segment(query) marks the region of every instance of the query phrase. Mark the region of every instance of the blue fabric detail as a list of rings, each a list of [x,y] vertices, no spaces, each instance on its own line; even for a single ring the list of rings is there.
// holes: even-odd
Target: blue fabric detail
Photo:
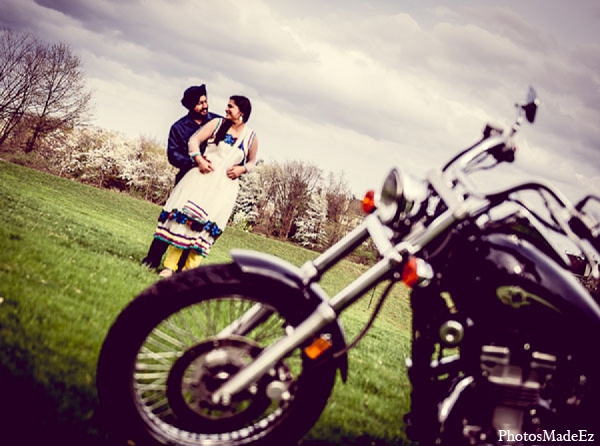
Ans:
[[[159,216],[158,222],[164,223],[168,220],[172,220],[179,224],[186,225],[194,231],[199,232],[206,231],[216,240],[223,232],[216,223],[209,221],[198,221],[191,218],[179,210],[174,210],[170,212],[163,210]]]
[[[205,226],[204,225],[204,230],[208,231],[212,237],[216,238],[217,237],[223,232],[221,230],[215,223],[211,222],[207,222]]]
[[[232,146],[235,142],[235,139],[230,134],[226,134],[223,141],[228,144]]]

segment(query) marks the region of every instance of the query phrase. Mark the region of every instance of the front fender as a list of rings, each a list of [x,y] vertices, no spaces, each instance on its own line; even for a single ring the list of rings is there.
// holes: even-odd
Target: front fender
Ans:
[[[290,287],[303,290],[307,300],[320,303],[328,300],[328,296],[318,283],[311,283],[309,279],[301,269],[275,256],[250,250],[245,250],[237,249],[230,252],[234,264],[236,264],[244,274],[256,275],[280,282]],[[332,322],[328,328],[331,332],[333,345],[338,346],[337,351],[345,349],[347,344],[341,322],[338,318],[335,322]],[[346,383],[348,371],[348,363],[347,352],[336,358],[337,366],[339,368],[342,379]]]

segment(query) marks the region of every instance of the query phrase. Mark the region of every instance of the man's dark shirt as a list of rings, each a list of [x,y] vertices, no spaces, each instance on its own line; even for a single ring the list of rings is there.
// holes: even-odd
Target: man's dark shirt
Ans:
[[[189,139],[199,128],[213,119],[221,116],[208,112],[206,117],[200,125],[188,115],[181,118],[172,125],[169,134],[167,150],[168,162],[179,170],[174,182],[178,183],[185,174],[197,164],[189,157],[188,144]],[[206,142],[201,144],[200,150],[202,154],[206,147]]]

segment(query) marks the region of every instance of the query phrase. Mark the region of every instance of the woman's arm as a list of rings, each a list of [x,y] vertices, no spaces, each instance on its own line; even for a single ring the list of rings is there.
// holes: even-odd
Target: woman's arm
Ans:
[[[255,168],[256,164],[257,155],[258,147],[258,139],[256,135],[253,139],[251,146],[249,150],[247,160],[244,167],[248,173],[252,171]]]
[[[200,128],[189,138],[188,143],[188,149],[190,157],[194,157],[198,153],[200,152],[200,144],[208,140],[212,136],[215,131],[220,118],[215,118]]]
[[[215,118],[197,130],[188,140],[188,149],[189,155],[197,164],[201,173],[208,173],[214,170],[209,160],[202,156],[200,150],[200,146],[203,142],[208,140],[214,133],[221,118]]]
[[[227,170],[227,176],[232,179],[238,178],[243,174],[251,171],[255,168],[258,148],[258,140],[256,136],[254,136],[248,154],[246,162],[243,166],[236,165],[231,167]]]

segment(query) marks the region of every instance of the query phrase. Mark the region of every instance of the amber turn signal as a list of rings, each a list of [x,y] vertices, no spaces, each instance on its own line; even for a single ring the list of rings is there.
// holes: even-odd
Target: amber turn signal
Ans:
[[[410,256],[405,263],[402,273],[402,282],[408,286],[413,287],[416,285],[425,286],[433,277],[433,268],[424,260],[414,256]]]
[[[402,274],[402,282],[406,284],[407,286],[411,287],[419,282],[419,277],[417,273],[417,258],[411,256],[407,261],[403,269]]]
[[[305,354],[311,359],[315,359],[317,358],[332,346],[331,341],[322,336],[318,338],[311,344],[304,349]]]
[[[368,191],[367,191],[362,201],[362,209],[366,214],[370,214],[374,212],[376,208],[375,201],[375,194],[374,190],[370,190]]]

